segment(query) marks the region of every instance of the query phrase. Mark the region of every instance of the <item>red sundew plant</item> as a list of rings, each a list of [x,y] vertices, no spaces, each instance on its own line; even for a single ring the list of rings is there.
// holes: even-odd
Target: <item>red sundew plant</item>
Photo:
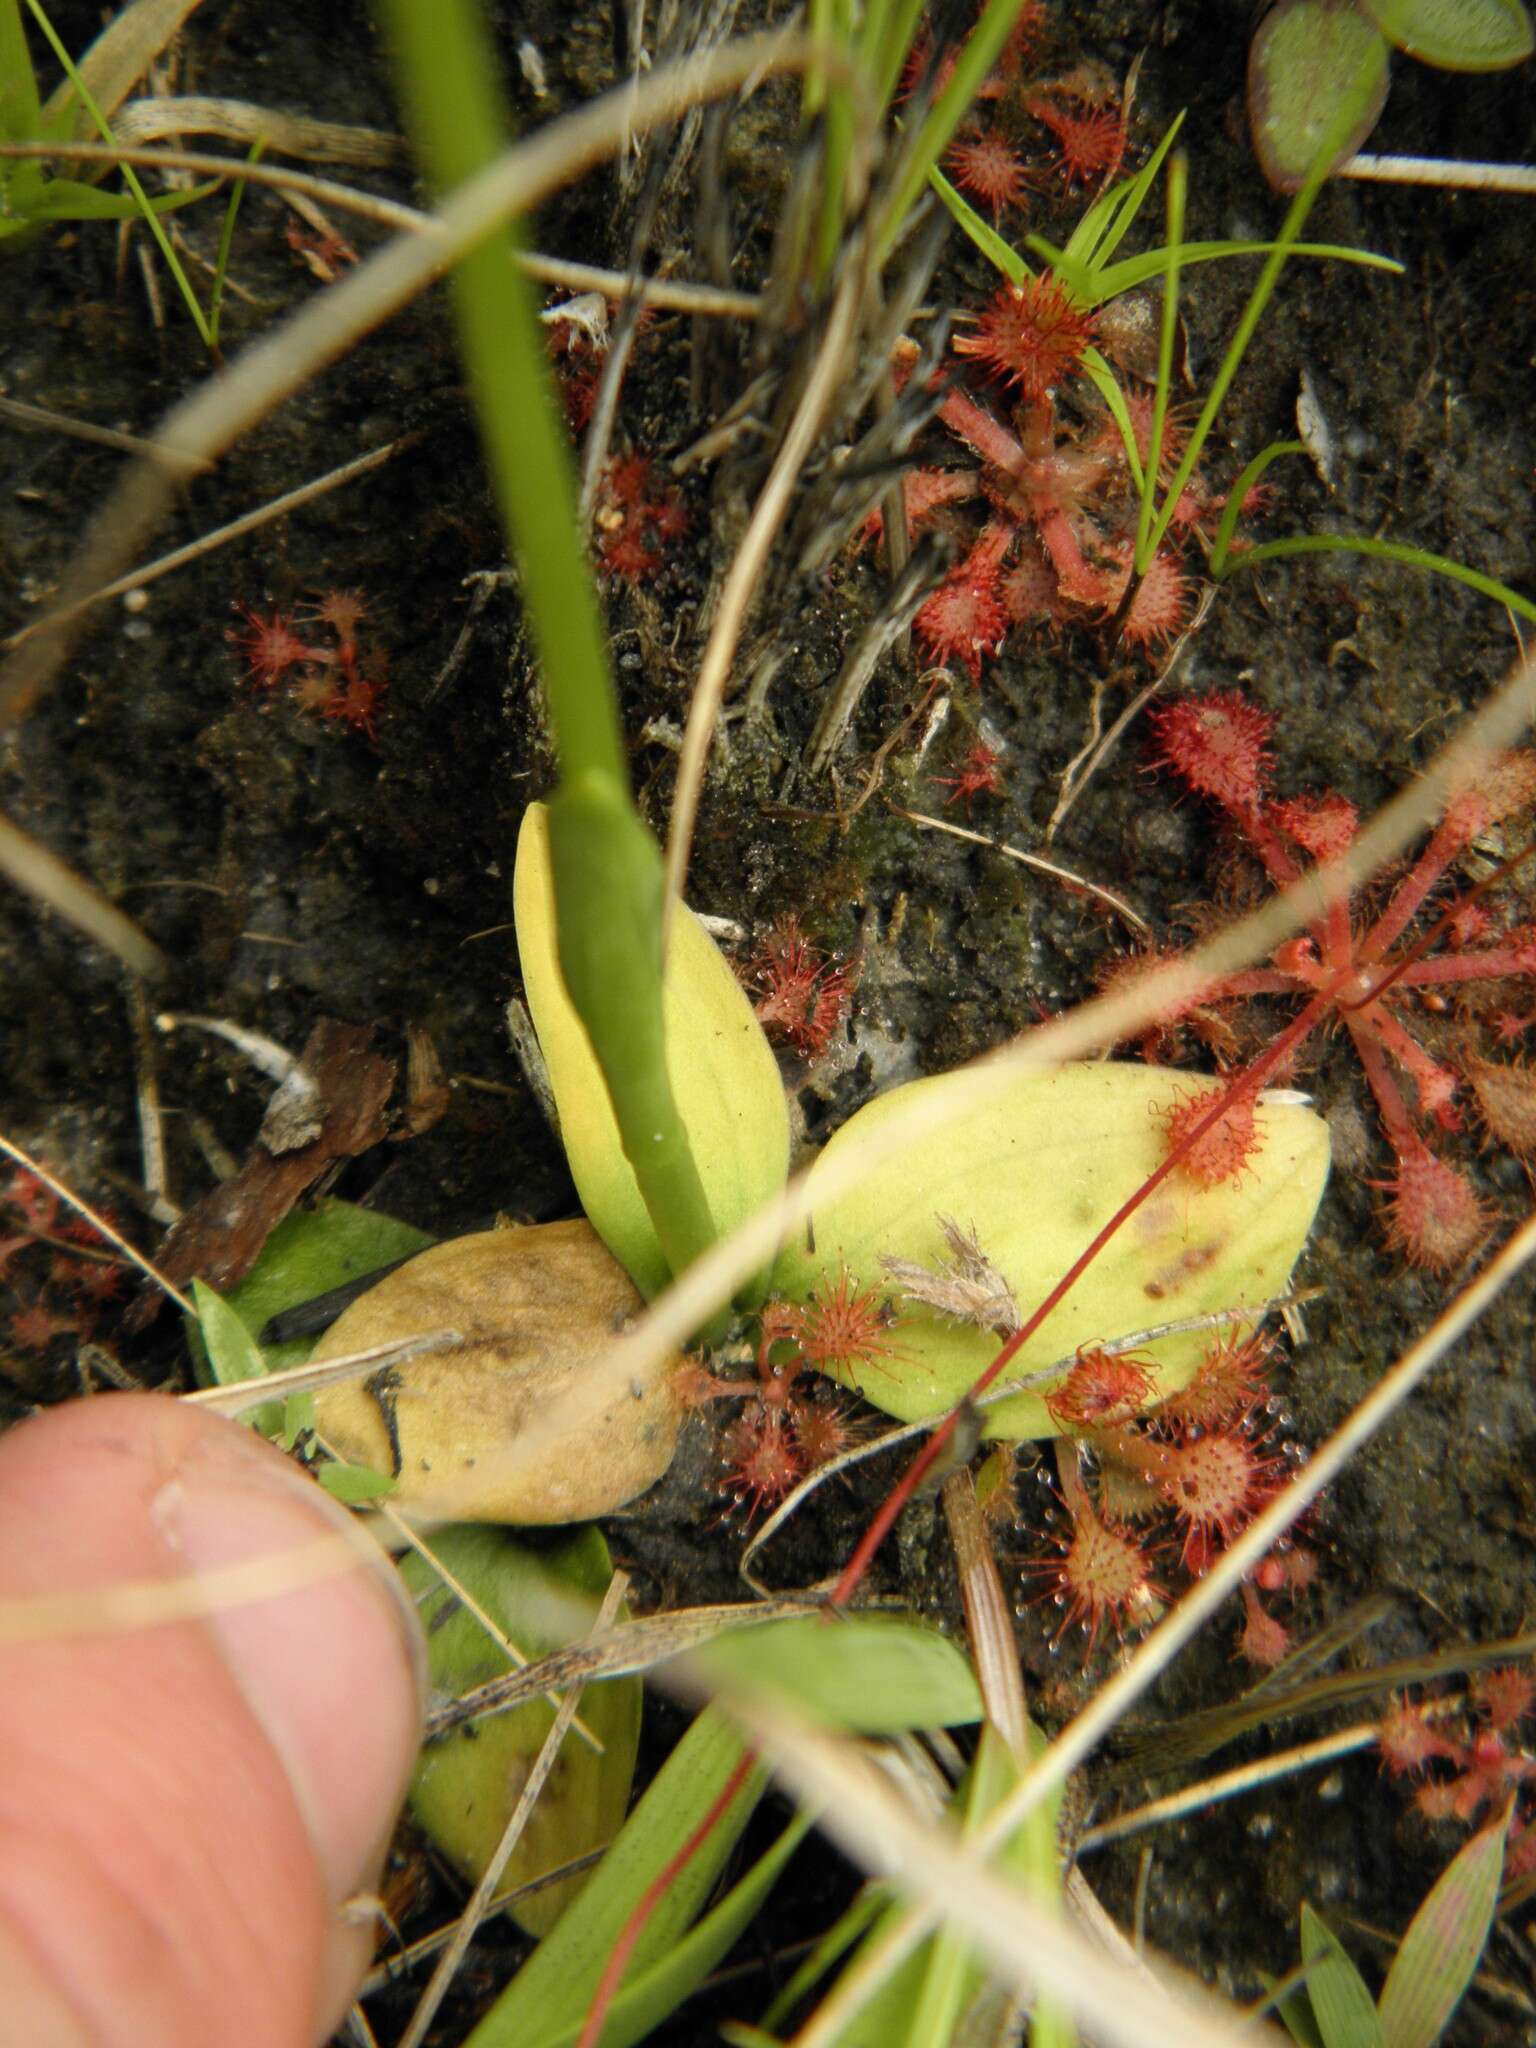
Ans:
[[[99,1310],[122,1288],[125,1266],[116,1256],[101,1257],[106,1245],[85,1217],[64,1213],[51,1187],[31,1173],[18,1168],[0,1191],[0,1275],[19,1283],[18,1304],[5,1320],[10,1344],[19,1350],[46,1352],[57,1338],[66,1335],[78,1343],[93,1334]]]
[[[1262,1373],[1273,1352],[1272,1339],[1257,1333],[1214,1336],[1192,1381],[1164,1402],[1156,1401],[1156,1367],[1131,1355],[1084,1350],[1046,1404],[1066,1433],[1054,1447],[1062,1503],[1070,1527],[1056,1542],[1056,1555],[1024,1564],[1026,1581],[1046,1577],[1048,1592],[1066,1612],[1061,1630],[1083,1623],[1090,1652],[1103,1622],[1122,1634],[1127,1623],[1152,1621],[1169,1593],[1153,1580],[1154,1566],[1178,1543],[1177,1569],[1195,1579],[1279,1490],[1288,1461],[1265,1446],[1269,1390]],[[1301,1593],[1311,1575],[1291,1579],[1289,1550],[1266,1559],[1244,1591],[1244,1617],[1237,1653],[1258,1666],[1280,1661],[1289,1647],[1288,1629],[1260,1601],[1259,1591]]]
[[[1521,1747],[1520,1727],[1536,1705],[1536,1681],[1527,1670],[1507,1665],[1477,1675],[1471,1682],[1465,1707],[1448,1712],[1440,1701],[1394,1697],[1376,1730],[1383,1767],[1391,1777],[1414,1779],[1413,1805],[1424,1820],[1471,1826],[1488,1810],[1517,1794],[1517,1805],[1511,1819],[1504,1873],[1507,1882],[1536,1872],[1536,1812],[1525,1792],[1536,1776],[1536,1760]]]
[[[759,994],[755,1012],[768,1034],[808,1061],[821,1056],[849,1012],[857,976],[857,963],[834,961],[810,945],[801,934],[797,920],[792,915],[778,920],[764,937],[742,975],[747,987]]]
[[[1453,871],[1480,836],[1536,803],[1536,751],[1493,754],[1457,788],[1423,850],[1389,890],[1384,906],[1367,908],[1358,891],[1339,896],[1297,937],[1276,948],[1267,966],[1226,977],[1199,991],[1202,1010],[1268,996],[1298,997],[1308,1006],[1293,1028],[1296,1044],[1322,1025],[1345,1031],[1361,1063],[1396,1165],[1384,1183],[1387,1236],[1410,1263],[1445,1272],[1475,1252],[1488,1232],[1493,1214],[1464,1171],[1434,1149],[1430,1138],[1461,1130],[1467,1089],[1491,1138],[1530,1159],[1536,1128],[1536,1078],[1523,1067],[1482,1058],[1475,1037],[1480,1021],[1511,1009],[1511,986],[1536,976],[1536,926],[1517,918],[1502,898],[1456,888]],[[1356,809],[1338,794],[1276,800],[1270,792],[1272,718],[1234,691],[1158,705],[1151,715],[1156,760],[1221,809],[1277,889],[1292,885],[1311,865],[1343,853],[1356,837]],[[1227,1132],[1227,1157],[1241,1171],[1239,1131]]]
[[[946,807],[964,801],[966,812],[970,817],[974,798],[979,795],[999,795],[1003,793],[1002,766],[1005,756],[978,739],[970,746],[953,776],[934,776],[929,779],[951,793],[945,799]]]
[[[229,642],[245,660],[248,681],[260,689],[273,690],[285,677],[289,679],[289,700],[299,709],[375,739],[381,700],[387,688],[387,661],[382,649],[363,646],[358,633],[367,616],[366,602],[359,591],[331,589],[301,613],[273,612],[269,617],[240,602],[233,607],[245,625],[228,633]],[[308,628],[309,638],[300,635],[300,624]]]
[[[1107,622],[1118,614],[1130,577],[1130,544],[1135,512],[1123,444],[1111,426],[1064,427],[1051,393],[1043,389],[1019,408],[1011,427],[966,391],[953,387],[936,408],[941,423],[980,460],[976,471],[917,468],[904,479],[909,534],[942,522],[949,506],[980,496],[988,505],[987,522],[914,618],[913,633],[935,663],[959,663],[978,681],[983,656],[1002,647],[1011,632],[1042,624]],[[1170,547],[1155,554],[1118,625],[1123,645],[1146,654],[1181,631],[1191,615],[1191,585]],[[993,303],[1008,312],[955,339],[956,352],[997,364],[1025,330],[1016,315],[1022,302],[1008,285]],[[1196,477],[1181,497],[1175,531],[1187,531],[1214,509],[1215,495]],[[1026,389],[1038,377],[1065,377],[1071,363],[1063,359],[1048,369],[1039,353],[1014,359],[1014,380]],[[896,375],[910,374],[917,352],[906,345],[897,352]],[[879,532],[878,520],[869,521],[864,534]]]
[[[657,482],[650,456],[635,453],[611,458],[605,466],[594,514],[600,567],[631,584],[651,579],[663,568],[668,550],[687,532],[688,516],[680,495]]]

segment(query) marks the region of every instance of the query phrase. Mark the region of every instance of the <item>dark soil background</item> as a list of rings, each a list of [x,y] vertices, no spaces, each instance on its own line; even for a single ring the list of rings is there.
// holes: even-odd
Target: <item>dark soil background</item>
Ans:
[[[428,295],[186,489],[157,546],[174,547],[368,449],[413,436],[389,465],[107,610],[30,717],[0,741],[0,805],[133,914],[177,965],[154,1006],[237,1020],[297,1049],[322,1014],[369,1026],[396,1057],[409,1026],[429,1032],[454,1088],[441,1122],[348,1165],[335,1188],[445,1235],[501,1212],[542,1220],[571,1211],[570,1182],[507,1044],[502,1011],[518,986],[508,887],[518,816],[553,773],[514,591],[491,596],[457,673],[437,681],[467,615],[466,577],[503,561],[440,293]],[[880,599],[879,564],[845,548],[816,584],[772,592],[783,658],[757,712],[732,720],[705,793],[690,898],[755,935],[790,910],[820,947],[863,959],[846,1045],[802,1092],[812,1133],[895,1079],[945,1069],[1093,990],[1125,937],[1074,898],[988,851],[920,831],[874,799],[848,821],[834,815],[920,693],[913,666],[891,658],[863,703],[831,786],[798,773],[800,752],[849,639]],[[1281,465],[1265,530],[1386,533],[1536,590],[1530,535],[1536,299],[1526,201],[1333,184],[1308,232],[1400,258],[1402,277],[1307,263],[1286,272],[1205,466],[1224,483],[1263,442],[1288,433],[1305,369],[1339,450],[1333,494],[1299,461]],[[1321,558],[1266,567],[1223,588],[1184,670],[1185,682],[1245,688],[1278,714],[1279,785],[1339,789],[1368,811],[1396,791],[1503,674],[1515,651],[1508,618],[1482,598],[1391,565]],[[1528,1290],[1513,1290],[1326,1500],[1314,1533],[1325,1563],[1311,1621],[1372,1593],[1396,1596],[1362,1659],[1506,1635],[1531,1621],[1535,1520]],[[1417,1822],[1368,1754],[1147,1836],[1146,1939],[1240,1999],[1295,1960],[1299,1901],[1395,1934],[1457,1843]],[[0,1126],[156,1244],[142,1201],[134,1049],[121,971],[9,887],[0,896]],[[0,394],[142,434],[207,368],[171,295],[163,330],[107,223],[6,246]],[[1329,1043],[1306,1080],[1338,1132],[1336,1173],[1301,1277],[1324,1288],[1279,1388],[1297,1441],[1328,1434],[1447,1294],[1383,1253],[1371,1185],[1390,1163],[1348,1048]],[[1240,102],[1249,14],[1224,0],[1141,7],[1103,2],[1061,10],[1051,69],[1091,56],[1121,75],[1144,52],[1133,140],[1143,154],[1183,107],[1195,237],[1272,233],[1282,213],[1248,156]],[[931,811],[974,729],[1006,751],[1006,794],[977,805],[976,827],[1037,847],[1106,656],[1089,634],[989,660],[978,693],[958,679],[948,726],[925,759],[897,747],[881,795]],[[605,593],[640,800],[664,827],[681,721],[749,463],[689,476],[690,535],[652,584]],[[210,1],[188,24],[180,85],[340,121],[396,125],[382,54],[364,6]],[[1221,857],[1205,814],[1149,774],[1134,735],[1075,808],[1053,852],[1173,935],[1215,888]],[[391,676],[375,742],[249,687],[227,639],[232,603],[289,607],[327,588],[360,589]],[[36,618],[124,456],[0,424],[0,628]],[[708,1410],[660,1490],[609,1532],[647,1602],[684,1604],[738,1595]],[[157,1044],[175,1197],[189,1204],[253,1141],[269,1087],[229,1046],[185,1032]],[[1531,73],[1458,79],[1399,60],[1375,148],[1520,161],[1532,153]],[[667,457],[691,443],[750,373],[744,340],[716,339],[702,407],[691,402],[689,321],[662,315],[642,338],[620,407],[619,441]],[[614,32],[605,6],[495,8],[519,119],[544,119],[614,80]],[[768,87],[725,130],[733,276],[759,284],[789,164],[796,90]],[[232,353],[323,286],[292,256],[277,196],[252,189],[239,216],[226,335]],[[745,1959],[762,1966],[717,2007],[755,2016],[777,1978],[770,1952],[824,1926],[852,1881],[819,1845],[801,1858]],[[0,1301],[0,1411],[13,1418],[81,1387],[73,1342],[28,1349],[7,1328],[42,1283],[20,1260]],[[538,219],[536,247],[624,267],[634,187],[599,171]],[[854,1492],[827,1489],[768,1557],[771,1577],[794,1586],[834,1568],[890,1475],[875,1468]],[[1052,1616],[1020,1599],[1019,1642],[1046,1718],[1065,1715],[1114,1650],[1047,1649]],[[1185,280],[1193,390],[1202,391],[1240,308],[1252,266],[1208,265]],[[919,1503],[881,1566],[918,1608],[955,1616],[943,1524]],[[1230,1623],[1171,1671],[1150,1710],[1172,1716],[1237,1694]],[[106,1314],[93,1334],[127,1376],[174,1386],[186,1368],[172,1328],[129,1339]],[[514,1934],[489,1931],[437,2038],[455,2040],[518,1951]],[[651,256],[698,277],[691,176],[663,199]],[[1536,2040],[1510,2005],[1473,1999],[1451,2036],[1464,2044]],[[994,281],[955,235],[931,300],[978,305]],[[1142,1842],[1084,1865],[1112,1912],[1128,1923]],[[1527,1198],[1524,1170],[1486,1153],[1476,1171],[1511,1218]],[[1520,1913],[1489,1964],[1536,1998]],[[524,35],[543,52],[550,96],[536,103],[510,52]],[[72,49],[96,32],[97,8],[60,3],[52,13]],[[183,218],[192,246],[213,255],[220,209]],[[1038,1505],[1009,1538],[1019,1555],[1041,1546]],[[451,1899],[443,1885],[404,1931],[435,1925]],[[1223,1764],[1296,1737],[1288,1728],[1224,1752]],[[697,2005],[664,2038],[712,2038]],[[358,181],[415,199],[408,173]],[[1110,675],[1111,712],[1141,677]],[[676,1724],[661,1707],[650,1749]]]

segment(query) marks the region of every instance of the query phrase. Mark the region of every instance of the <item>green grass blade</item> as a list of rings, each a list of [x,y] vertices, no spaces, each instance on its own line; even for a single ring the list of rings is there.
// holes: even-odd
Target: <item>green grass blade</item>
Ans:
[[[1070,261],[1098,270],[1106,263],[1137,218],[1154,181],[1186,118],[1182,110],[1174,119],[1145,164],[1132,177],[1111,188],[1090,206],[1074,229],[1064,253]]]
[[[696,1719],[651,1784],[578,1897],[475,2028],[465,2048],[565,2048],[577,2035],[612,1950],[641,1900],[722,1794],[745,1753],[741,1736],[712,1709]],[[637,2014],[633,2004],[654,1972],[669,1970],[767,1785],[766,1773],[754,1767],[694,1856],[661,1893],[635,1944],[626,1977],[601,2038],[604,2048],[639,2040],[663,2013]],[[744,1921],[756,1910],[764,1886],[753,1885],[750,1873]],[[674,2002],[687,1992],[667,1983]],[[712,1956],[697,1972],[699,1978],[714,1966]]]
[[[976,246],[1013,286],[1018,287],[1033,274],[1020,256],[969,204],[937,167],[929,171],[929,183],[957,223]]]
[[[1358,1971],[1331,1929],[1305,1902],[1301,1907],[1302,1951],[1307,1966],[1307,1990],[1312,2012],[1327,2048],[1385,2048],[1373,1998]]]
[[[1284,456],[1305,455],[1305,445],[1298,441],[1280,441],[1269,444],[1245,466],[1228,492],[1216,531],[1209,560],[1209,568],[1214,581],[1222,580],[1236,526],[1244,499],[1274,461]]]
[[[1460,2002],[1486,1945],[1499,1892],[1510,1811],[1495,1824],[1483,1829],[1464,1845],[1422,1902],[1402,1940],[1383,1987],[1378,2014],[1386,2048],[1432,2048]]]
[[[36,78],[20,12],[20,0],[0,0],[0,140],[23,143],[37,139],[40,131],[41,110]],[[32,217],[35,200],[45,181],[42,164],[30,160],[0,160],[0,219],[20,225]]]
[[[883,263],[898,239],[909,212],[920,196],[930,171],[935,167],[1000,54],[1017,16],[1019,0],[989,0],[959,53],[951,77],[925,116],[909,157],[879,225],[875,239],[876,261]]]
[[[1146,486],[1130,414],[1122,391],[1107,361],[1096,349],[1087,348],[1081,359],[1081,367],[1106,404],[1119,430],[1132,487],[1140,495]]]
[[[1261,561],[1317,553],[1354,553],[1415,566],[1462,584],[1503,605],[1527,621],[1536,622],[1536,604],[1499,581],[1441,555],[1407,544],[1381,540],[1366,536],[1306,535],[1259,543],[1227,558],[1222,575],[1229,576],[1240,568],[1257,565]],[[1295,444],[1277,444],[1277,450]]]
[[[133,167],[125,163],[120,171],[158,247],[205,348],[214,353],[213,339],[203,309],[158,217],[158,208],[152,203]],[[39,0],[25,1],[103,142],[112,143],[111,128],[71,57],[63,46]]]
[[[529,284],[510,261],[506,236],[494,235],[464,256],[450,280],[461,343],[503,522],[520,571],[523,602],[538,653],[562,779],[549,811],[561,968],[604,1073],[627,1155],[674,1273],[682,1269],[715,1235],[662,1055],[661,894],[659,855],[628,794],[627,770],[603,633],[579,524],[574,467]],[[413,0],[385,0],[383,12],[395,46],[397,74],[412,128],[436,183],[450,189],[491,161],[505,143],[506,124],[496,85],[496,58],[473,0],[450,0],[426,9]]]
[[[229,260],[236,223],[246,186],[245,181],[237,179],[231,184],[217,251],[208,311],[209,324],[214,350],[218,349],[221,314]],[[247,162],[253,165],[260,160],[266,145],[264,137],[258,137],[247,154]]]
[[[1152,553],[1161,543],[1282,271],[1336,154],[1338,143],[1376,86],[1385,57],[1385,44],[1371,46],[1326,132],[1309,173],[1293,199],[1222,360],[1153,527],[1149,544]]]
[[[1181,151],[1169,160],[1166,188],[1168,261],[1161,313],[1158,366],[1144,476],[1139,493],[1134,565],[1137,576],[1144,574],[1153,553],[1148,544],[1152,525],[1171,386],[1178,321],[1179,268],[1187,186],[1187,161]]]

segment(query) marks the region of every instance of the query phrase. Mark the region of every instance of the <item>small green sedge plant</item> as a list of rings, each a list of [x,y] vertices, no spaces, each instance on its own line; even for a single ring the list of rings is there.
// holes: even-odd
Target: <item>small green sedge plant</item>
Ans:
[[[1309,1905],[1301,1906],[1301,1981],[1278,1993],[1273,2002],[1298,2048],[1433,2048],[1454,2016],[1487,1945],[1497,1904],[1510,1816],[1507,1812],[1465,1844],[1422,1901],[1392,1960],[1379,1999],[1375,1999],[1337,1936]]]
[[[0,0],[0,143],[65,145],[90,131],[107,144],[113,141],[108,118],[154,53],[134,37],[132,17],[149,12],[143,4],[125,9],[77,63],[66,50],[40,0]],[[49,174],[38,159],[0,157],[0,244],[49,225],[77,221],[142,219],[155,240],[204,345],[217,358],[218,310],[239,188],[232,193],[209,310],[205,312],[160,221],[160,215],[194,204],[215,189],[211,183],[168,194],[150,196],[131,165],[121,167],[126,192],[109,193],[82,179]],[[47,102],[42,100],[24,26],[23,5],[66,76]]]

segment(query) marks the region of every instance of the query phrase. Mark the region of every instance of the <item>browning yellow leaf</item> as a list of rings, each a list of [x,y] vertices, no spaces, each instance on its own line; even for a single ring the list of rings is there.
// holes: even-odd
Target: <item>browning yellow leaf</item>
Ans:
[[[884,1285],[882,1255],[939,1268],[947,1255],[940,1217],[954,1218],[1007,1280],[1025,1317],[1168,1153],[1162,1112],[1192,1090],[1219,1091],[1222,1083],[1138,1064],[1103,1062],[1021,1076],[1001,1099],[970,1111],[848,1192],[813,1206],[810,1229],[781,1251],[771,1279],[774,1293],[799,1301],[844,1269],[860,1287]],[[1261,1100],[1256,1113],[1259,1146],[1236,1179],[1209,1188],[1176,1171],[1129,1220],[1007,1369],[1010,1378],[1070,1356],[1076,1348],[1210,1311],[1261,1303],[1283,1290],[1309,1231],[1329,1170],[1328,1132],[1322,1118],[1294,1103]],[[888,1336],[897,1354],[836,1375],[892,1415],[915,1421],[951,1407],[990,1362],[1000,1343],[994,1335],[912,1304]],[[834,1136],[811,1171],[813,1202],[817,1176],[920,1091],[940,1095],[957,1077],[940,1075],[893,1090],[856,1113]],[[1057,1434],[1041,1389],[987,1410],[988,1435],[1027,1439]],[[1209,1334],[1166,1337],[1144,1348],[1159,1365],[1158,1391],[1177,1390],[1192,1373]]]
[[[466,1340],[461,1346],[420,1356],[371,1379],[340,1384],[316,1394],[316,1423],[321,1434],[347,1461],[399,1475],[391,1506],[418,1517],[531,1525],[575,1522],[613,1511],[653,1483],[670,1463],[681,1416],[670,1387],[675,1353],[614,1392],[580,1398],[589,1370],[643,1303],[630,1281],[584,1220],[474,1234],[431,1247],[389,1275],[344,1312],[312,1353],[316,1361],[438,1329],[458,1329]],[[519,1442],[526,1423],[559,1407],[563,1426],[526,1451]]]

